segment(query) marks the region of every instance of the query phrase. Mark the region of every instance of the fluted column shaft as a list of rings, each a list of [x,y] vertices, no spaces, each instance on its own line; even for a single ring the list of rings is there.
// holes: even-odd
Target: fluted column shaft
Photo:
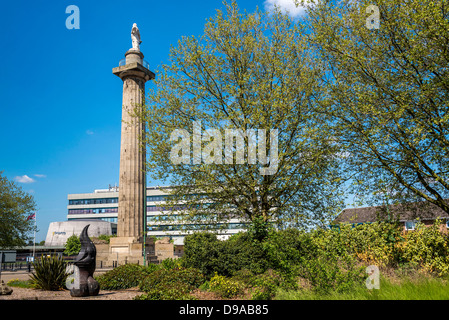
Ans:
[[[140,139],[145,135],[145,125],[134,115],[135,111],[141,109],[144,102],[145,83],[142,78],[129,76],[123,80],[123,99],[122,116],[120,165],[119,182],[119,197],[118,220],[117,232],[119,237],[133,237],[140,238],[143,230],[144,200],[145,188],[145,149]]]

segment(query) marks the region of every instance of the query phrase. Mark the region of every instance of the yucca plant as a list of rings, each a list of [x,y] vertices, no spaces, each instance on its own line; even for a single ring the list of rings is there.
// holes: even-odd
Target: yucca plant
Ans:
[[[54,255],[49,257],[40,256],[42,258],[33,263],[34,271],[32,275],[30,275],[30,282],[33,287],[37,289],[48,290],[54,291],[62,289],[69,274],[66,272],[67,263],[60,257]]]

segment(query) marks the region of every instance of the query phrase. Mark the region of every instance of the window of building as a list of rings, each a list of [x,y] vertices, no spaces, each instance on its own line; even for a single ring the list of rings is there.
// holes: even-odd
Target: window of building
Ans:
[[[415,230],[415,221],[406,221],[405,224],[405,229],[408,230]]]

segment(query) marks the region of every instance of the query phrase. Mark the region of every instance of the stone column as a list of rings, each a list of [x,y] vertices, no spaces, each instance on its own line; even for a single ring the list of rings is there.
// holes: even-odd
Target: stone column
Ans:
[[[130,49],[125,55],[126,59],[126,64],[113,69],[113,73],[122,79],[123,83],[123,93],[122,116],[121,139],[119,185],[118,215],[117,234],[118,237],[134,238],[132,242],[141,242],[142,232],[143,232],[144,205],[146,195],[145,174],[145,149],[140,139],[145,135],[145,125],[134,115],[135,109],[140,110],[144,106],[145,82],[155,78],[155,74],[143,66],[143,54],[137,50]]]

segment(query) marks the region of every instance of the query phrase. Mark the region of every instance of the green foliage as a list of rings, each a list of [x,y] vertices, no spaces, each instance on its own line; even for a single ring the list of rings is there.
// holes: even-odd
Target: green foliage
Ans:
[[[235,235],[224,241],[218,240],[215,234],[207,232],[199,232],[185,237],[184,248],[183,265],[186,267],[192,267],[201,270],[206,277],[210,279],[216,271],[219,275],[230,276],[237,271],[241,269],[248,269],[256,273],[264,272],[267,268],[267,264],[262,246],[257,240],[253,239],[249,233],[242,233]]]
[[[214,234],[206,232],[197,232],[185,237],[184,242],[184,253],[182,262],[184,267],[191,268],[195,268],[201,271],[206,277],[210,278],[216,270],[220,269],[218,257],[219,257],[219,247],[222,245]]]
[[[275,274],[282,279],[279,286],[285,288],[296,288],[296,277],[304,278],[315,291],[323,293],[349,291],[364,283],[366,278],[365,267],[372,264],[382,267],[403,268],[407,266],[429,272],[433,272],[441,276],[448,274],[449,266],[448,236],[439,230],[440,222],[436,222],[432,227],[425,227],[418,223],[415,231],[404,234],[399,224],[387,222],[378,222],[354,226],[346,223],[331,229],[317,229],[307,232],[295,229],[271,230],[262,242],[252,238],[251,233],[238,234],[225,241],[218,241],[213,234],[200,233],[186,238],[185,257],[188,266],[198,266],[209,279],[214,274],[230,277],[252,288],[254,299],[267,299],[273,295],[277,286],[272,274],[273,285],[258,286],[250,281],[256,276],[271,278],[262,274],[269,269],[275,270]],[[209,255],[205,249],[210,250]]]
[[[170,180],[170,184],[183,187],[173,189],[174,205],[183,202],[190,212],[182,217],[189,222],[207,221],[209,225],[227,220],[231,214],[252,222],[261,223],[255,230],[259,240],[264,237],[264,224],[272,218],[283,224],[308,225],[327,222],[343,205],[341,182],[340,159],[336,155],[340,147],[329,139],[332,135],[322,129],[322,118],[319,114],[323,93],[319,65],[305,35],[305,28],[278,11],[272,14],[259,9],[254,12],[240,11],[236,1],[224,4],[225,10],[218,10],[216,16],[207,21],[203,35],[184,37],[171,49],[169,63],[161,68],[154,90],[150,90],[143,112],[137,108],[136,112],[142,121],[148,124],[148,132],[143,141],[149,151],[148,168],[153,178],[160,180]],[[272,175],[264,172],[269,166],[248,161],[248,155],[243,155],[245,166],[226,156],[221,142],[217,145],[228,129],[238,131],[237,135],[247,146],[250,139],[245,130],[266,130],[266,150],[258,149],[269,154],[272,160],[278,155],[279,161],[271,161]],[[192,164],[189,144],[194,131],[192,120],[201,122],[201,131],[209,130],[215,141],[202,141],[203,161]],[[271,148],[273,130],[278,130],[278,149]],[[190,160],[177,164],[172,161],[180,152]],[[212,200],[213,205],[204,205],[204,193]],[[180,143],[177,134],[181,131],[191,136],[182,138]],[[213,161],[204,161],[209,154],[214,151]],[[194,153],[195,161],[202,156]],[[188,148],[180,148],[187,141]]]
[[[401,252],[404,261],[406,261],[414,265],[418,265],[426,271],[437,274],[441,276],[449,274],[449,236],[440,231],[442,220],[436,220],[433,225],[427,227],[422,223],[416,223],[414,232],[409,232],[404,236],[405,240],[399,248]]]
[[[182,300],[191,299],[189,292],[203,284],[205,279],[201,272],[199,270],[192,268],[180,268],[178,269],[163,269],[157,270],[148,276],[140,283],[139,288],[146,293],[136,297],[135,300]]]
[[[109,245],[110,241],[110,238],[115,237],[117,236],[115,235],[99,235],[98,238],[99,240],[103,240],[107,242]]]
[[[169,258],[162,260],[161,266],[165,269],[169,270],[170,269],[178,269],[182,267],[182,259],[178,258]]]
[[[401,257],[397,249],[400,244],[404,239],[402,236],[402,228],[397,223],[383,222],[375,222],[377,223],[364,224],[353,227],[348,224],[339,225],[338,233],[330,233],[335,244],[339,246],[339,250],[346,250],[348,253],[353,254],[361,261],[367,264],[374,264],[381,267],[386,266],[394,266],[401,262]]]
[[[446,201],[449,191],[449,176],[447,156],[449,146],[447,142],[449,127],[448,99],[449,93],[449,62],[447,49],[449,33],[448,9],[446,0],[378,0],[375,4],[379,11],[379,30],[366,28],[369,17],[365,10],[374,3],[367,0],[356,1],[323,2],[311,8],[305,20],[310,34],[309,40],[322,63],[327,81],[323,89],[328,92],[327,98],[321,102],[328,107],[323,110],[322,116],[327,118],[325,131],[332,132],[332,135],[350,156],[346,158],[348,173],[354,174],[354,192],[382,203],[389,194],[398,199],[411,199],[416,198],[434,203],[448,213],[449,207]]]
[[[34,268],[34,272],[30,276],[30,283],[35,289],[49,290],[53,291],[62,289],[69,274],[66,271],[67,264],[63,258],[55,255],[49,257],[43,256],[39,259],[32,263]]]
[[[260,242],[247,232],[243,232],[232,236],[228,239],[224,241],[220,241],[218,260],[219,262],[219,269],[215,271],[222,275],[231,276],[237,271],[242,269],[246,269],[250,270],[254,273],[263,273],[268,267],[263,248]]]
[[[265,273],[256,275],[252,277],[249,283],[253,288],[251,299],[254,300],[271,300],[274,296],[279,287],[282,286],[283,280],[281,276],[277,272],[273,270],[267,270]]]
[[[147,266],[145,266],[134,264],[124,264],[106,272],[106,273],[99,275],[96,279],[102,289],[111,290],[116,290],[125,289],[133,287],[137,287],[145,277],[160,269],[158,265],[151,264]]]
[[[264,252],[270,268],[281,271],[287,277],[295,275],[298,263],[301,261],[301,256],[305,253],[301,251],[302,247],[301,242],[305,240],[305,235],[297,229],[290,228],[285,230],[275,231],[271,231],[263,243]]]
[[[216,274],[210,279],[209,286],[210,290],[219,294],[223,298],[232,298],[239,295],[243,293],[244,287],[239,281]]]
[[[36,205],[33,196],[23,191],[22,188],[12,181],[10,181],[3,175],[3,171],[0,171],[0,248],[7,248],[26,245],[27,241],[31,239],[30,234],[35,229],[34,220],[27,220],[27,217],[36,210]]]
[[[68,238],[64,247],[65,247],[64,254],[69,255],[74,255],[78,254],[81,249],[81,244],[79,238],[79,237],[74,234]]]

